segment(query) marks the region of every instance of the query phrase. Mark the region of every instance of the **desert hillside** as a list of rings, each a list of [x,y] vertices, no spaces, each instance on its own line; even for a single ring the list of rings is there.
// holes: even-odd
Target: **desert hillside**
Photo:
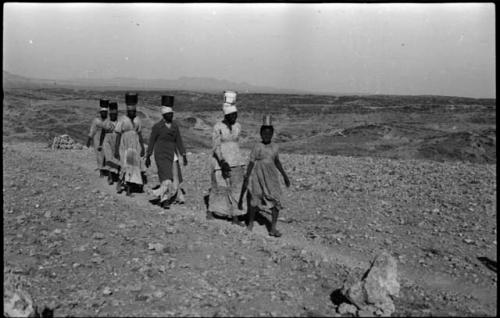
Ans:
[[[218,105],[219,95],[176,91],[176,116],[189,151],[189,164],[183,170],[187,203],[165,210],[149,202],[152,198],[141,192],[129,197],[117,193],[95,170],[93,149],[52,150],[47,145],[54,136],[68,134],[81,143],[85,141],[91,119],[97,112],[98,99],[104,97],[119,101],[123,113],[122,92],[20,89],[5,91],[3,111],[3,148],[4,280],[30,293],[35,304],[51,308],[56,316],[341,316],[362,315],[361,311],[346,312],[337,295],[345,282],[361,278],[375,256],[382,251],[388,251],[397,262],[397,275],[401,288],[394,302],[396,316],[497,316],[496,134],[495,101],[439,97],[362,97],[242,95],[239,120],[246,129],[243,139],[246,154],[255,141],[262,113],[273,112],[276,122],[276,141],[284,152],[280,156],[291,181],[291,188],[284,188],[284,207],[277,225],[284,236],[278,238],[268,237],[264,221],[249,232],[224,220],[206,220],[203,200],[210,183],[208,163],[211,125],[222,116]],[[161,92],[142,92],[140,115],[146,126],[146,139],[152,124],[160,117],[154,102]],[[147,173],[150,188],[158,184],[154,165]]]
[[[259,139],[258,131],[263,113],[273,113],[276,131],[275,141],[279,144],[283,152],[291,153],[378,157],[401,159],[428,159],[438,161],[464,161],[482,163],[496,163],[496,100],[437,96],[330,96],[263,94],[239,94],[239,121],[243,127],[243,146],[249,148]],[[21,89],[5,89],[3,113],[3,140],[28,140],[49,141],[57,134],[68,134],[80,142],[85,140],[92,118],[97,115],[99,98],[107,98],[118,102],[122,115],[125,108],[123,101],[124,91],[103,91],[61,88],[55,89]],[[176,99],[176,116],[189,149],[205,149],[210,147],[211,126],[222,117],[220,94],[201,93],[184,91],[169,91]],[[159,119],[158,104],[161,91],[140,91],[139,113],[145,127],[145,139],[149,136],[151,126]]]

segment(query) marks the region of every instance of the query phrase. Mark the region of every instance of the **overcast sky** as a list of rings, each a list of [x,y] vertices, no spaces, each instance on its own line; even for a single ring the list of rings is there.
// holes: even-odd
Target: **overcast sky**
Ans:
[[[30,77],[54,79],[86,77],[99,78],[126,77],[175,79],[182,76],[197,77],[210,77],[273,87],[331,92],[393,94],[428,94],[495,98],[495,9],[493,3],[473,4],[241,4],[152,3],[148,4],[18,3],[8,3],[4,5],[3,69],[12,73]]]

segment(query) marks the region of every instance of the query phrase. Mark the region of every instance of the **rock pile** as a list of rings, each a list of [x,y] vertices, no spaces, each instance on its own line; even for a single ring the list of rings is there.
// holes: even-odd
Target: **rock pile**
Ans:
[[[339,307],[339,313],[354,313],[354,309],[353,304],[357,309],[357,316],[367,317],[374,316],[390,317],[395,310],[395,307],[392,299],[399,296],[399,292],[400,286],[397,280],[397,264],[395,259],[387,252],[383,252],[375,258],[367,272],[363,275],[362,279],[353,283],[348,281],[344,283],[341,293],[351,304],[342,303]]]
[[[83,149],[83,146],[74,140],[68,135],[64,134],[64,135],[54,137],[53,141],[50,147],[51,147],[52,150],[63,149]]]

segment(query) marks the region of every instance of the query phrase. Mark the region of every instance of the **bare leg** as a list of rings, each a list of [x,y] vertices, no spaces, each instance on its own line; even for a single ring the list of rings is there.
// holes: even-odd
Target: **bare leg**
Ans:
[[[248,211],[247,228],[250,232],[251,231],[253,230],[253,225],[255,217],[255,215],[257,208],[249,205],[248,207]]]
[[[272,210],[272,217],[271,230],[270,234],[271,236],[280,237],[281,235],[281,234],[276,228],[276,226],[279,214],[279,210],[276,208],[274,207],[270,210]]]
[[[122,186],[122,180],[118,179],[116,185],[116,187],[117,193],[121,193],[123,191]]]
[[[237,215],[233,215],[232,218],[232,223],[236,225],[243,226],[245,226],[238,220],[238,216]]]

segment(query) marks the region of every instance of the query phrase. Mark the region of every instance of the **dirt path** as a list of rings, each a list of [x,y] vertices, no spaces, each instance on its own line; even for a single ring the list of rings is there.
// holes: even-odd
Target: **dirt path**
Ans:
[[[183,206],[175,206],[169,211],[149,204],[146,194],[134,194],[132,198],[117,194],[94,170],[94,155],[90,150],[53,152],[43,145],[30,143],[4,144],[4,227],[4,265],[25,276],[37,301],[56,304],[56,314],[76,316],[87,315],[107,315],[176,316],[197,315],[280,316],[335,315],[335,307],[329,296],[349,276],[359,277],[367,267],[372,255],[364,250],[342,245],[325,244],[324,240],[310,240],[305,237],[307,226],[292,214],[284,215],[280,226],[284,236],[278,239],[267,236],[264,226],[256,226],[253,233],[224,221],[206,221],[202,201],[202,190],[206,189],[208,172],[199,181],[194,177],[204,171],[203,154],[190,154],[190,165],[185,171],[188,202]],[[396,302],[397,315],[496,315],[496,284],[474,284],[444,273],[426,270],[408,262],[398,265],[402,285],[401,296]]]

